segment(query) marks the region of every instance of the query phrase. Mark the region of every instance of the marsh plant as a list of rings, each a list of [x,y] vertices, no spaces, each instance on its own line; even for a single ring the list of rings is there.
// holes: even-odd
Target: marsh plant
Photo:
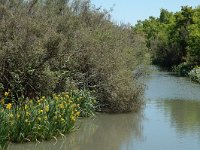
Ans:
[[[0,105],[0,121],[1,119],[0,126],[1,126],[0,131],[0,145],[2,149],[5,149],[11,141],[12,142],[16,143],[21,142],[38,141],[51,139],[65,134],[73,130],[75,124],[78,117],[91,116],[94,112],[94,108],[95,98],[91,97],[89,93],[85,91],[75,91],[71,92],[63,92],[59,94],[54,94],[50,97],[43,96],[39,98],[35,99],[28,99],[19,98],[17,101],[21,103],[16,104],[8,102],[7,99],[10,95],[10,92],[5,92]]]

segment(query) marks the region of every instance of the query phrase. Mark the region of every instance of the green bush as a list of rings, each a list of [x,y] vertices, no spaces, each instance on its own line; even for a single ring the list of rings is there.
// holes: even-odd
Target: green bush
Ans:
[[[182,63],[179,65],[174,67],[173,70],[178,76],[188,76],[188,74],[191,70],[192,66],[191,68],[191,65],[189,65],[186,63]]]
[[[190,74],[188,74],[191,79],[195,81],[200,83],[200,67],[196,66],[198,67],[193,68],[189,73]]]
[[[144,55],[146,51],[145,40],[143,35],[133,34],[130,27],[125,25],[117,25],[110,21],[109,12],[97,9],[90,4],[90,1],[76,0],[69,1],[57,0],[41,0],[39,1],[35,0],[29,1],[18,0],[11,2],[2,2],[0,8],[0,81],[4,87],[4,91],[11,89],[16,100],[22,96],[32,98],[43,95],[48,96],[54,93],[59,93],[64,91],[68,91],[72,89],[85,89],[93,91],[93,95],[97,97],[97,101],[103,106],[109,106],[110,110],[130,111],[131,109],[126,110],[128,103],[139,102],[139,95],[143,90],[137,80],[131,76],[132,71],[147,60]]]
[[[192,66],[200,64],[200,21],[199,17],[200,13],[200,7],[193,8],[189,6],[182,6],[180,11],[174,13],[167,10],[161,9],[160,17],[151,17],[143,21],[139,21],[137,25],[135,26],[134,31],[141,32],[146,35],[146,42],[150,52],[151,52],[152,58],[153,63],[167,69],[171,70],[173,66],[178,66],[176,67],[178,74],[182,75],[186,75],[190,68],[190,66],[185,66],[185,62],[186,63]]]

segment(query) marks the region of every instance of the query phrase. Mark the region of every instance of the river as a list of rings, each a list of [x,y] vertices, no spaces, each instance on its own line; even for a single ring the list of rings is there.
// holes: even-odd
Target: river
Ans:
[[[139,113],[119,114],[98,114],[93,118],[83,119],[80,123],[80,129],[77,131],[69,134],[65,137],[50,141],[38,143],[14,144],[10,144],[8,149],[11,150],[74,150],[196,150],[200,149],[200,85],[190,81],[189,78],[177,77],[168,72],[161,71],[155,67],[152,67],[153,71],[147,80],[147,88],[145,92],[146,105],[144,107]]]

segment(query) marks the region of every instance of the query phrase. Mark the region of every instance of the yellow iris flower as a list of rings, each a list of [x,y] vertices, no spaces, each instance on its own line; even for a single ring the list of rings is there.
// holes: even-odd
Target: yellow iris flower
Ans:
[[[9,103],[5,106],[7,107],[5,108],[10,110],[12,108],[12,104],[10,103]]]

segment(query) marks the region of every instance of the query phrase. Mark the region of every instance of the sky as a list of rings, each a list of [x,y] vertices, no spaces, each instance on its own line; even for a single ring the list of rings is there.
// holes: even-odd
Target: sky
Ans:
[[[149,16],[159,17],[160,9],[163,8],[168,10],[169,11],[176,12],[180,10],[181,8],[181,6],[186,6],[186,5],[194,7],[196,7],[200,5],[200,0],[91,0],[91,3],[97,7],[102,7],[102,9],[108,9],[113,8],[113,10],[111,14],[112,18],[112,21],[119,23],[129,23],[132,25],[136,24],[137,22],[137,20],[141,20],[148,19]]]

